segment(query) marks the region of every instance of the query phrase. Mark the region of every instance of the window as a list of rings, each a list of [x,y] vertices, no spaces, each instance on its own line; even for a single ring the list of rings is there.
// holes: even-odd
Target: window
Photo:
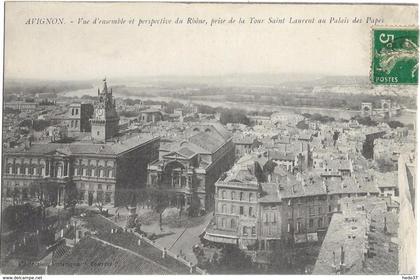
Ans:
[[[243,198],[243,192],[240,192],[240,198],[239,198],[242,202]]]
[[[97,130],[97,136],[101,135],[100,134],[99,130],[98,132]]]
[[[250,202],[253,201],[253,193],[249,193],[249,200]]]
[[[243,235],[246,236],[248,235],[248,232],[246,231],[248,231],[246,226],[244,226],[243,229]]]
[[[296,225],[296,232],[298,232],[298,234],[301,230],[301,222],[297,222]]]
[[[313,219],[310,219],[309,222],[309,227],[312,228],[313,226],[313,221],[314,223]]]
[[[244,214],[244,208],[245,207],[241,206],[240,206],[239,210],[240,208],[239,214],[242,215]]]
[[[227,213],[226,208],[226,204],[223,204],[222,207],[222,213]]]
[[[254,226],[252,226],[251,230],[251,234],[254,235],[256,234],[256,227]]]
[[[322,207],[318,207],[318,215],[321,215],[322,213]]]
[[[83,201],[85,196],[85,191],[80,191],[79,194],[79,200]]]
[[[249,216],[252,216],[253,214],[253,208],[251,207],[249,207],[248,211],[249,209],[248,213],[249,211]]]
[[[287,232],[291,232],[291,225],[289,222],[287,225]]]
[[[226,192],[224,189],[222,192],[222,199],[225,199],[226,197]]]
[[[111,201],[111,193],[109,192],[108,191],[105,195],[105,201],[106,203],[110,203]]]
[[[235,200],[236,198],[236,196],[235,198],[236,194],[233,190],[231,193],[231,200]]]
[[[236,226],[236,222],[235,219],[231,219],[231,221],[230,225],[233,230]]]
[[[332,208],[330,204],[328,207],[329,208],[329,212],[332,212]]]
[[[235,213],[235,206],[233,205],[231,205],[230,209],[230,213],[233,214]]]
[[[102,184],[98,184],[98,190],[102,190]]]
[[[103,202],[104,198],[103,191],[97,191],[97,201],[99,202]]]
[[[322,227],[322,218],[319,218],[318,221],[318,227]]]

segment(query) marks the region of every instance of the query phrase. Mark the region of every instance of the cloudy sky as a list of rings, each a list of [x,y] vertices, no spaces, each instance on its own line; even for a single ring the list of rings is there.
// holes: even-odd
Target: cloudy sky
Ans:
[[[417,6],[341,5],[247,5],[235,4],[225,5],[193,4],[105,3],[10,3],[6,3],[5,39],[5,78],[66,79],[94,79],[105,76],[110,77],[176,75],[219,75],[249,73],[308,73],[332,75],[369,75],[371,44],[371,23],[365,23],[367,17],[383,19],[383,25],[417,25]],[[137,27],[138,19],[173,19],[177,18],[197,17],[209,21],[213,18],[245,18],[246,24],[218,25],[174,25],[176,24]],[[328,23],[331,17],[351,20],[355,17],[362,18],[363,24],[249,24],[250,16],[263,19],[274,18],[297,19],[326,18]],[[78,18],[91,19],[135,19],[134,25],[77,25]],[[64,18],[65,25],[25,24],[30,18]]]

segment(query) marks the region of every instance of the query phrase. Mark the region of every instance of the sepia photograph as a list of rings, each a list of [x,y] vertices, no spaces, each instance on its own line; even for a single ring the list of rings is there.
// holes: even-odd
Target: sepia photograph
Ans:
[[[207,3],[145,2],[6,2],[4,6],[2,129],[0,274],[5,275],[95,275],[389,275],[416,277],[417,243],[416,220],[416,122],[419,62],[418,51],[418,5],[409,3]]]

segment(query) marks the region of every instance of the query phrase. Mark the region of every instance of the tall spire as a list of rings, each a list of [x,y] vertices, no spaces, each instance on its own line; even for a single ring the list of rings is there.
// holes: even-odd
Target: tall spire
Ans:
[[[103,80],[103,88],[102,93],[108,93],[106,80],[106,76]]]

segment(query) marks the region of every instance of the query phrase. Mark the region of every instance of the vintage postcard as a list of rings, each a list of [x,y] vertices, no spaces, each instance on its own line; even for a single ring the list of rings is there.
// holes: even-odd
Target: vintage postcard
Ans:
[[[1,241],[0,268],[3,275],[128,275],[220,274],[409,275],[407,279],[416,275],[416,111],[419,64],[418,53],[418,8],[417,4],[225,3],[52,2],[28,2],[5,2],[4,45],[4,78],[2,116],[1,204]]]

